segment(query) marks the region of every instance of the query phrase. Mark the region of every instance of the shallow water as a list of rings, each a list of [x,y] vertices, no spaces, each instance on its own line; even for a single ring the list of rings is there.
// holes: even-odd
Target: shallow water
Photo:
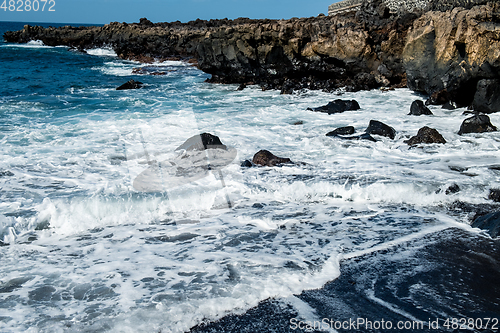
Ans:
[[[465,109],[450,111],[431,106],[434,116],[407,116],[412,100],[423,98],[406,89],[334,94],[308,90],[283,96],[277,91],[263,91],[255,85],[239,92],[236,85],[216,85],[203,82],[209,76],[182,62],[157,63],[166,74],[159,76],[133,75],[131,71],[144,65],[118,59],[110,49],[90,50],[85,54],[32,42],[27,45],[0,44],[0,57],[3,68],[0,101],[0,234],[2,239],[0,281],[1,332],[103,332],[182,332],[206,319],[213,320],[229,313],[240,313],[269,297],[289,297],[306,289],[317,288],[340,276],[339,261],[383,249],[455,226],[479,234],[468,225],[468,214],[451,214],[446,208],[457,201],[473,204],[487,203],[488,190],[499,186],[500,132],[458,136]],[[206,177],[176,186],[166,179],[160,179],[163,191],[151,193],[138,191],[133,185],[137,176],[159,161],[165,169],[184,154],[174,150],[193,135],[209,131],[237,151],[236,159],[218,172],[208,172]],[[353,125],[360,134],[374,118],[397,129],[396,140],[376,136],[378,142],[348,141],[324,136],[336,127]],[[261,148],[302,163],[273,168],[241,168],[241,160],[250,159]],[[403,142],[425,125],[437,129],[448,143],[410,148]],[[357,99],[362,109],[333,115],[312,112],[305,109],[323,105],[336,98]],[[114,88],[131,79],[145,83],[140,90],[118,91]],[[460,192],[446,195],[447,187],[457,183]],[[493,125],[500,125],[500,114],[490,115]]]

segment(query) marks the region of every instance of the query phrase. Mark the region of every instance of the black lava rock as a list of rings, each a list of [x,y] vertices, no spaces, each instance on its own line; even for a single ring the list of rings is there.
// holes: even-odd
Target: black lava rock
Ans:
[[[500,80],[491,79],[491,80],[484,79],[478,82],[477,87],[476,93],[474,97],[473,103],[473,107],[476,112],[488,113],[499,112],[500,110]]]
[[[423,101],[419,100],[417,100],[412,103],[410,109],[410,113],[407,115],[414,115],[418,116],[423,115],[433,115],[433,114],[430,109],[425,106]]]
[[[323,106],[315,108],[308,108],[307,110],[318,112],[329,113],[327,114],[341,113],[345,111],[357,110],[361,109],[357,101],[353,100],[345,100],[337,99]]]
[[[497,131],[497,128],[491,124],[490,119],[487,115],[473,115],[475,116],[465,119],[463,122],[458,133],[460,135],[470,133],[477,133],[490,132]]]
[[[476,217],[472,223],[471,226],[475,228],[479,228],[485,230],[493,237],[498,237],[500,234],[500,212],[493,212],[482,216]]]
[[[409,145],[415,145],[423,143],[430,144],[434,143],[438,143],[442,144],[446,143],[445,139],[442,136],[436,129],[430,128],[426,126],[418,130],[417,136],[414,136],[408,140],[403,141]]]
[[[347,135],[351,135],[355,133],[355,128],[352,126],[347,126],[345,127],[341,127],[334,130],[326,134],[326,136],[330,136]]]
[[[241,167],[246,167],[246,168],[254,166],[253,165],[253,163],[251,161],[247,160],[246,160],[241,163]]]
[[[292,161],[288,158],[277,157],[277,156],[266,150],[261,150],[255,154],[252,161],[254,164],[264,166],[276,166],[282,164],[292,163]]]
[[[209,133],[201,133],[203,134],[193,136],[185,141],[182,145],[175,149],[177,151],[183,149],[188,151],[197,150],[199,151],[207,149],[222,149],[226,150],[228,148],[224,145],[223,145],[218,136],[213,135]]]
[[[460,187],[456,184],[453,184],[449,186],[445,192],[446,195],[454,194],[459,192],[460,191]]]
[[[7,170],[3,170],[5,171],[0,171],[0,177],[8,177],[13,176],[15,175],[11,172]]]
[[[496,202],[500,202],[500,189],[490,189],[489,197],[488,198]]]
[[[396,130],[393,128],[379,121],[375,120],[370,120],[370,122],[368,128],[364,131],[369,134],[373,134],[388,137],[394,139],[396,135]]]
[[[132,79],[128,81],[115,89],[118,90],[123,90],[134,89],[138,89],[142,87],[143,83]]]

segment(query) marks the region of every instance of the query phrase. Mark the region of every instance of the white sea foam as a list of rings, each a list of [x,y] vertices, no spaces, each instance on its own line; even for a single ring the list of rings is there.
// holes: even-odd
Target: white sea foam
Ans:
[[[45,45],[42,40],[33,40],[23,44],[9,44],[3,45],[0,47],[13,48],[29,48],[33,49],[42,48],[53,48],[53,47]]]
[[[101,47],[103,48],[98,48],[90,49],[86,50],[86,53],[91,55],[98,56],[113,57],[117,57],[117,55],[113,48],[109,47]]]

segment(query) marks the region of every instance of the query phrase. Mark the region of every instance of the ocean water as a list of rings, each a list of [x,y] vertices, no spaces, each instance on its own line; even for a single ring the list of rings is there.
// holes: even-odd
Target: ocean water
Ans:
[[[104,48],[81,53],[62,47],[47,47],[37,40],[21,46],[0,42],[0,52],[0,236],[0,332],[184,332],[201,322],[216,320],[228,314],[240,314],[269,298],[286,299],[305,319],[315,315],[292,299],[304,290],[318,288],[340,276],[342,261],[419,240],[444,229],[459,228],[485,238],[483,231],[469,227],[470,213],[450,209],[455,203],[486,204],[489,188],[500,188],[500,132],[458,136],[465,108],[451,111],[431,106],[433,116],[407,116],[412,101],[425,98],[405,89],[383,92],[376,90],[353,93],[305,91],[283,96],[277,91],[263,91],[255,85],[237,92],[237,85],[217,85],[203,82],[210,76],[185,63],[173,61],[154,65],[165,75],[133,74],[133,70],[145,64],[118,59],[112,50]],[[206,131],[215,135],[235,153],[219,168],[209,171],[181,172],[182,161],[191,161],[189,153],[175,149],[192,136]],[[372,119],[382,121],[398,130],[395,140],[377,136],[377,141],[346,141],[324,135],[337,127],[353,125],[360,134]],[[277,167],[242,168],[240,164],[263,148],[299,163]],[[361,110],[329,115],[305,110],[339,98],[358,100]],[[410,147],[403,142],[425,125],[437,129],[448,143]],[[134,182],[149,170],[156,170],[156,184],[138,188]],[[118,86],[131,79],[145,83],[142,89],[115,91]],[[22,29],[23,23],[1,23],[0,32]],[[490,115],[493,124],[500,126],[500,114]],[[459,185],[459,193],[447,193],[448,186]]]

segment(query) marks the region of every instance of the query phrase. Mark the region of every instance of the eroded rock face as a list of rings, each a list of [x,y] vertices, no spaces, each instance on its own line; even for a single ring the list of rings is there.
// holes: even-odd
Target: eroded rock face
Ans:
[[[487,115],[473,115],[475,116],[465,119],[463,122],[458,133],[460,135],[470,133],[477,133],[490,132],[497,131],[497,128],[491,124],[490,119]]]
[[[110,45],[121,58],[149,62],[165,59],[175,56],[196,58],[200,69],[212,75],[211,82],[226,83],[242,83],[253,82],[260,85],[265,89],[281,89],[285,94],[301,88],[333,90],[343,86],[350,91],[400,84],[405,76],[401,58],[406,32],[418,15],[408,15],[401,17],[380,15],[366,8],[357,14],[351,13],[332,17],[328,16],[285,20],[253,20],[249,19],[197,21],[186,23],[152,23],[144,18],[138,23],[129,24],[116,22],[100,27],[79,27],[44,28],[28,26],[17,32],[7,32],[3,37],[9,42],[26,42],[37,39],[50,46],[65,45],[81,50]]]
[[[262,166],[276,166],[281,164],[285,164],[292,163],[292,161],[288,158],[277,157],[269,151],[267,150],[261,150],[255,154],[252,161],[254,164]]]
[[[437,143],[442,144],[446,143],[445,139],[442,136],[436,129],[430,128],[426,126],[418,130],[417,135],[413,137],[408,140],[403,141],[409,145],[415,145],[423,143],[428,144]]]
[[[491,79],[498,78],[500,71],[500,10],[500,3],[492,2],[487,5],[473,7],[469,10],[459,7],[447,12],[427,12],[414,22],[413,26],[408,33],[408,37],[403,53],[403,58],[408,80],[408,88],[429,94],[446,89],[452,100],[456,102],[458,106],[467,106],[473,103],[478,81],[482,79]]]

